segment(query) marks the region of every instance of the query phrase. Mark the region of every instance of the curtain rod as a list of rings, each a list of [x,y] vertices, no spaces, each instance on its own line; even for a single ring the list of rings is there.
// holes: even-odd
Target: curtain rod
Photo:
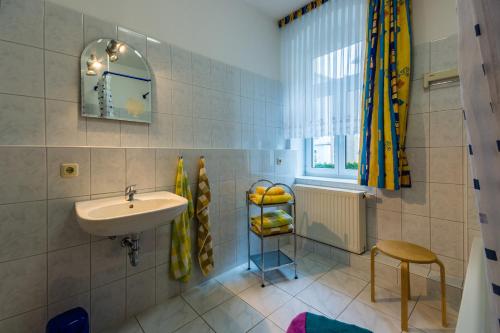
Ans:
[[[299,18],[303,15],[319,7],[325,3],[329,1],[330,0],[315,0],[292,12],[287,16],[284,17],[278,21],[278,25],[280,29],[281,28],[286,25]]]

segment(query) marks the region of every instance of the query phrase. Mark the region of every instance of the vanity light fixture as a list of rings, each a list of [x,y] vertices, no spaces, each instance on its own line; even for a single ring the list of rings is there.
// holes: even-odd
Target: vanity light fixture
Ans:
[[[106,53],[108,54],[110,62],[115,62],[118,60],[119,54],[123,54],[126,50],[126,45],[122,43],[120,43],[115,40],[110,40],[106,48]]]
[[[87,65],[87,70],[86,74],[89,76],[94,76],[98,73],[95,72],[100,69],[102,66],[102,65],[95,55],[96,54],[91,54],[90,58],[88,59],[86,63]]]

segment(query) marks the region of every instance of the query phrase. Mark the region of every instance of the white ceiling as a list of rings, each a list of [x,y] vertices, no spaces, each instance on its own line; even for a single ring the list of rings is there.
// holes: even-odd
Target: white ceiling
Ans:
[[[312,0],[243,0],[248,4],[256,8],[260,11],[269,16],[275,19],[280,19],[296,9],[300,8]]]

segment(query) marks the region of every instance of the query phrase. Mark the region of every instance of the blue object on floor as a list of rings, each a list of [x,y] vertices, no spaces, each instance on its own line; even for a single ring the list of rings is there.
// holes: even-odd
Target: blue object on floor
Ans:
[[[47,324],[46,333],[89,333],[89,324],[88,315],[85,309],[78,307],[58,315],[50,320]]]

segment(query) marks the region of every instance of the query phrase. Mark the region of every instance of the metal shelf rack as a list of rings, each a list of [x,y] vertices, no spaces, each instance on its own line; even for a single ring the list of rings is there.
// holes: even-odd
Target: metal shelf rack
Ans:
[[[281,183],[274,183],[265,179],[260,179],[252,184],[246,192],[247,215],[248,229],[248,270],[250,270],[251,261],[255,264],[259,270],[261,275],[261,287],[265,287],[265,280],[264,273],[270,271],[292,265],[294,266],[294,278],[297,279],[297,266],[296,259],[297,247],[296,224],[296,197],[294,192],[289,185]],[[251,219],[250,210],[251,206],[257,206],[260,210],[261,226],[263,226],[263,217],[265,208],[275,207],[287,207],[291,208],[291,213],[293,220],[293,230],[289,232],[285,233],[266,235],[254,232],[251,227]],[[269,189],[276,186],[280,186],[286,188],[292,197],[292,201],[284,203],[268,204],[263,203]],[[293,235],[293,259],[288,256],[280,250],[280,237],[285,235]],[[268,188],[262,196],[261,204],[257,204],[250,200],[250,194],[254,193],[254,188],[261,183],[267,184]],[[260,240],[260,253],[251,255],[250,233],[254,233]],[[278,249],[274,251],[264,252],[264,239],[277,238]]]

